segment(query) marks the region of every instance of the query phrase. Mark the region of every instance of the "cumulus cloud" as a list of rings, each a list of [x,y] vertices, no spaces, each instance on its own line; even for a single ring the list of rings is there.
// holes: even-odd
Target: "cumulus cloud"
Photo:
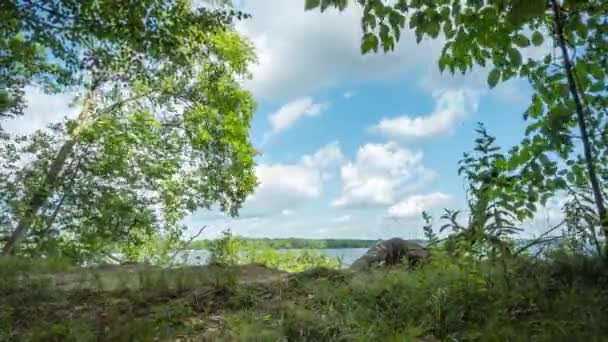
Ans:
[[[349,162],[342,166],[340,172],[342,187],[340,195],[332,202],[332,206],[338,207],[385,206],[393,204],[402,194],[430,180],[434,174],[422,166],[423,152],[401,148],[395,141],[384,144],[369,143],[359,148],[355,162]]]
[[[341,150],[338,142],[334,141],[326,145],[311,155],[306,155],[301,158],[301,163],[309,167],[314,168],[327,169],[334,165],[341,163],[345,158]]]
[[[244,0],[238,6],[253,17],[237,24],[237,29],[253,42],[260,62],[251,69],[253,78],[245,84],[258,96],[265,98],[286,98],[333,86],[343,79],[355,82],[393,78],[408,74],[422,87],[430,91],[464,88],[488,92],[486,79],[491,67],[481,68],[463,75],[446,72],[440,73],[436,62],[439,57],[445,41],[441,34],[436,40],[425,39],[418,45],[412,30],[404,30],[400,41],[393,52],[362,55],[360,49],[362,33],[360,23],[363,9],[357,4],[350,5],[343,13],[331,8],[324,13],[317,11],[304,11],[301,1],[264,0]],[[514,80],[498,86],[491,93],[506,103],[527,100],[524,82]],[[545,39],[545,43],[538,47],[532,46],[522,50],[522,59],[542,57],[551,51],[550,39]]]
[[[360,49],[360,44],[362,35],[360,22],[363,11],[359,5],[351,5],[343,13],[333,9],[321,14],[317,11],[304,11],[303,1],[293,1],[247,0],[241,5],[241,9],[252,15],[252,19],[237,23],[237,29],[251,40],[256,48],[259,63],[251,69],[253,78],[245,84],[258,96],[265,98],[286,98],[333,86],[342,79],[348,78],[352,82],[395,77],[401,73],[416,70],[421,65],[427,64],[430,56],[434,56],[441,47],[440,41],[426,41],[416,46],[414,34],[409,30],[405,30],[394,52],[362,55]]]
[[[288,129],[292,126],[299,120],[305,117],[314,117],[319,115],[328,108],[328,104],[315,102],[311,97],[301,97],[283,106],[277,111],[269,116],[269,120],[271,125],[271,134],[278,134]]]
[[[254,194],[247,199],[242,210],[245,216],[268,215],[280,213],[284,210],[291,211],[301,203],[315,199],[321,196],[325,180],[325,175],[335,169],[344,158],[337,142],[333,142],[321,148],[313,154],[303,156],[297,163],[291,164],[278,163],[270,164],[261,164],[256,167],[256,173],[259,183]]]
[[[387,218],[397,219],[413,218],[421,215],[423,211],[447,204],[451,200],[451,196],[440,192],[434,192],[429,194],[417,195],[413,195],[408,197],[389,207],[387,211]]]
[[[372,130],[390,137],[407,138],[427,138],[451,133],[457,123],[467,116],[470,111],[476,111],[478,105],[476,96],[471,92],[464,90],[451,90],[435,94],[436,106],[433,112],[425,116],[416,116],[406,115],[390,118],[384,118],[376,125],[372,127]]]

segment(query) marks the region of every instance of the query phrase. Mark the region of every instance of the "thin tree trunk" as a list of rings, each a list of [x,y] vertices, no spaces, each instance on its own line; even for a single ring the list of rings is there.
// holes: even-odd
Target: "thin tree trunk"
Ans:
[[[75,172],[71,174],[71,178],[68,186],[63,188],[63,192],[59,201],[55,207],[52,214],[48,218],[44,225],[46,225],[44,229],[41,233],[42,234],[49,232],[63,206],[64,203],[67,196],[66,191],[70,190],[74,183],[78,173],[78,169],[81,163],[80,160],[78,160],[75,167]],[[74,160],[68,166],[68,170],[72,168]]]
[[[56,157],[52,162],[46,175],[42,188],[35,192],[29,202],[28,208],[19,222],[16,228],[4,246],[1,255],[14,255],[17,246],[29,233],[31,224],[38,212],[47,202],[49,197],[56,189],[59,184],[59,177],[65,165],[67,160],[72,153],[77,143],[77,136],[79,132],[88,122],[93,111],[93,91],[90,91],[85,99],[82,110],[78,118],[78,125],[72,137],[66,141],[60,149]]]
[[[602,191],[600,187],[599,180],[595,168],[595,161],[592,152],[591,144],[585,119],[582,103],[574,77],[574,69],[571,62],[565,40],[563,29],[563,24],[559,4],[557,0],[552,0],[552,7],[555,19],[555,28],[558,41],[563,57],[565,70],[570,91],[575,105],[578,124],[582,141],[586,166],[600,222],[601,227],[604,232],[605,236],[608,236],[608,219]]]

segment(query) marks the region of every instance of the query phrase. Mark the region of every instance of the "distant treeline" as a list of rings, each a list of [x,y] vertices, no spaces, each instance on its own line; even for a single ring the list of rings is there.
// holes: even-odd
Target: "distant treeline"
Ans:
[[[258,244],[262,246],[267,246],[276,249],[330,249],[353,248],[368,248],[375,244],[379,239],[374,240],[356,239],[316,239],[294,238],[250,238],[237,236],[237,238],[246,244]],[[194,249],[208,249],[212,240],[195,240],[190,243],[189,248]],[[538,244],[546,247],[555,247],[561,244],[559,239],[550,239],[549,241]],[[522,247],[535,240],[532,239],[514,239],[513,241],[517,247]],[[426,245],[427,241],[418,239],[414,239],[414,241],[422,245]]]
[[[293,238],[278,239],[276,238],[253,238],[239,237],[239,239],[246,243],[257,243],[277,249],[317,249],[362,248],[368,248],[379,240],[342,239],[315,239]],[[207,249],[212,240],[196,240],[191,243],[190,248],[195,249]]]

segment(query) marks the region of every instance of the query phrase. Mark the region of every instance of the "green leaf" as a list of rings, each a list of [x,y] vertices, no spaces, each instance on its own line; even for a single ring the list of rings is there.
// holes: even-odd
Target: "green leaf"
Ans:
[[[505,170],[507,166],[507,164],[506,160],[502,159],[496,161],[496,167],[500,170]]]
[[[559,87],[559,91],[561,96],[565,98],[568,98],[570,95],[570,89],[568,85],[566,84],[560,84]]]
[[[321,0],[306,0],[305,3],[305,10],[309,10],[314,9],[320,6]]]
[[[492,6],[487,6],[485,7],[479,11],[480,16],[486,20],[496,20],[497,18],[497,12],[496,7]]]
[[[440,28],[440,23],[435,21],[430,21],[427,27],[427,31],[430,36],[434,39],[437,38],[440,32],[441,26]]]
[[[605,76],[603,68],[598,64],[597,63],[593,63],[588,65],[588,70],[593,77],[597,80],[604,80]]]
[[[522,58],[521,54],[518,49],[513,48],[509,50],[509,58],[511,62],[514,67],[519,67],[522,63]]]
[[[369,32],[364,34],[361,45],[361,50],[362,54],[365,54],[371,51],[377,52],[378,48],[379,41],[375,34]]]
[[[544,38],[542,34],[538,31],[535,31],[532,35],[531,40],[532,38],[532,44],[537,47],[543,44],[544,40]]]
[[[592,92],[600,92],[606,90],[606,86],[604,80],[600,80],[598,81],[593,83],[591,87],[588,89]]]
[[[489,73],[487,80],[487,82],[490,87],[490,88],[494,88],[498,83],[500,79],[501,75],[501,71],[499,69],[495,68]]]
[[[513,40],[514,44],[521,48],[524,48],[529,46],[530,45],[530,41],[525,35],[521,34],[516,34],[513,38]]]
[[[576,24],[575,27],[576,33],[577,31],[578,36],[584,39],[587,39],[588,34],[588,30],[587,25],[580,21],[580,19],[579,19]]]
[[[403,28],[405,24],[405,17],[401,14],[395,11],[391,11],[389,15],[389,22],[391,26],[394,30],[399,28]]]

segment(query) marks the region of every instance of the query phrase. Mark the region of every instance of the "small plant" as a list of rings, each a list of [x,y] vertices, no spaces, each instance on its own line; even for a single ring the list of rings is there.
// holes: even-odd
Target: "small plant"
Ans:
[[[423,211],[422,214],[425,224],[423,227],[424,234],[425,238],[428,242],[427,246],[431,248],[437,247],[439,242],[439,240],[437,236],[433,230],[432,217],[433,216],[429,215],[426,211]]]
[[[209,263],[214,264],[225,265],[229,266],[238,264],[240,259],[240,252],[242,251],[244,244],[240,239],[232,235],[231,229],[228,229],[222,232],[222,237],[211,242],[209,248],[210,254]]]
[[[460,166],[458,174],[463,175],[468,183],[468,189],[467,194],[469,215],[468,222],[462,222],[459,218],[461,211],[446,209],[441,218],[445,223],[440,227],[440,232],[447,230],[452,231],[444,246],[454,252],[480,258],[506,256],[512,253],[511,237],[522,229],[516,226],[524,220],[532,217],[536,210],[535,203],[538,199],[538,195],[543,189],[530,185],[526,188],[518,181],[512,170],[508,169],[507,160],[495,143],[495,138],[487,132],[480,122],[476,131],[479,136],[475,141],[475,147],[472,153],[464,153],[463,159],[459,162]],[[430,216],[423,216],[426,222],[425,233],[429,239],[433,239],[430,223]]]

